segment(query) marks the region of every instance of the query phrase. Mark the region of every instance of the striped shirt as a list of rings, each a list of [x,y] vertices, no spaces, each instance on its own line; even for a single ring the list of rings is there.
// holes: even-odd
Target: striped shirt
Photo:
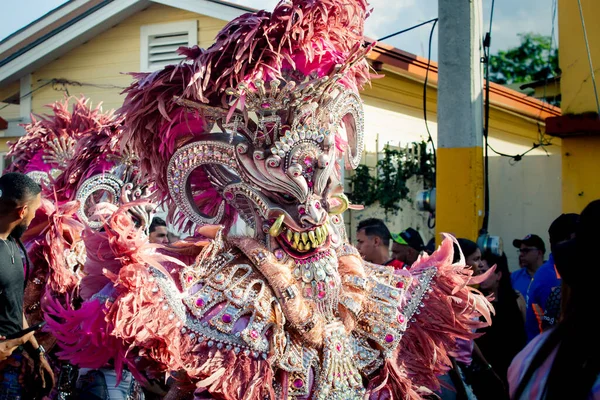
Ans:
[[[535,355],[540,349],[544,341],[553,330],[552,328],[537,336],[515,357],[509,368],[508,373],[509,392],[511,399],[514,399],[514,395],[520,383]],[[554,359],[556,355],[557,349],[555,349],[539,368],[533,374],[527,386],[519,399],[536,400],[541,400],[544,388]],[[588,399],[591,400],[600,400],[600,375],[596,380]]]

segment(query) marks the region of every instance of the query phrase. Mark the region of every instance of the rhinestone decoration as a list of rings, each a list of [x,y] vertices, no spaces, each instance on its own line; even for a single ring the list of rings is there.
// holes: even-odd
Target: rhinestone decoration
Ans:
[[[114,175],[107,173],[94,176],[86,180],[79,188],[76,194],[76,198],[80,203],[77,215],[81,222],[82,222],[94,229],[98,229],[102,227],[102,221],[90,221],[86,211],[86,201],[97,192],[104,191],[108,193],[110,197],[102,199],[107,202],[109,199],[112,204],[119,205],[119,200],[121,196],[121,191],[124,186],[124,182]]]

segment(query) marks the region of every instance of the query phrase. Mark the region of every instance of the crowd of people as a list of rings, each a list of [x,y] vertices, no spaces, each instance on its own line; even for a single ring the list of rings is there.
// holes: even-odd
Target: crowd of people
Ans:
[[[453,388],[443,388],[438,394],[443,399],[536,399],[597,398],[600,394],[600,372],[597,347],[586,328],[597,300],[592,300],[593,292],[589,278],[596,275],[597,268],[582,243],[592,244],[598,235],[592,227],[600,216],[600,200],[589,204],[581,215],[573,213],[561,214],[549,225],[550,253],[540,235],[530,234],[511,243],[519,254],[519,266],[511,273],[505,252],[496,255],[490,250],[483,252],[473,240],[458,238],[455,245],[455,262],[459,261],[459,253],[463,254],[466,263],[475,273],[486,278],[472,286],[491,298],[495,310],[491,325],[478,330],[479,336],[470,342],[460,341],[454,364],[455,370],[441,378]],[[409,228],[400,233],[390,233],[383,220],[374,217],[359,222],[356,233],[357,247],[366,261],[402,269],[409,268],[421,254],[430,254],[417,230]],[[578,382],[577,397],[566,385],[556,382],[563,381],[566,370]],[[571,282],[562,280],[566,272]],[[581,343],[576,340],[577,335],[581,335]],[[585,309],[590,313],[585,318]]]
[[[510,274],[505,255],[490,253],[468,238],[443,237],[437,248],[411,227],[393,235],[379,218],[360,222],[354,244],[349,238],[344,219],[345,211],[360,208],[345,196],[342,168],[357,169],[364,148],[365,116],[359,92],[372,78],[364,37],[364,22],[371,10],[363,0],[292,0],[279,2],[272,13],[261,11],[241,15],[222,29],[209,49],[179,48],[184,60],[152,73],[135,73],[118,112],[105,112],[82,96],[49,105],[54,113],[36,117],[24,127],[26,134],[10,147],[10,162],[0,182],[0,400],[118,400],[167,399],[222,400],[567,399],[597,398],[600,392],[598,343],[593,326],[598,301],[595,295],[598,271],[592,249],[599,239],[600,201],[591,203],[580,215],[561,215],[549,228],[551,256],[539,236],[529,235],[512,243],[519,251],[520,269]],[[187,236],[181,241],[168,230],[170,225]],[[165,210],[165,219],[155,218],[157,209]]]

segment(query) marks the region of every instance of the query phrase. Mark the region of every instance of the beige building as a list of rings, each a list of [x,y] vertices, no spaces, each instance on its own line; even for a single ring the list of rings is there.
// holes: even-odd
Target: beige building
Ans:
[[[67,95],[85,95],[95,104],[102,102],[104,109],[119,108],[123,100],[122,90],[130,84],[131,78],[126,72],[151,71],[181,60],[175,50],[180,46],[198,45],[202,47],[210,47],[217,32],[230,20],[250,10],[243,7],[216,0],[123,0],[108,2],[97,0],[72,0],[0,42],[0,116],[9,125],[3,128],[0,120],[0,153],[7,153],[6,141],[16,141],[23,131],[19,124],[28,123],[30,113],[45,113],[44,106]],[[503,237],[506,242],[531,232],[545,237],[548,225],[561,209],[560,190],[561,180],[561,139],[553,138],[551,147],[533,150],[519,162],[511,163],[511,159],[490,154],[491,205],[490,231]],[[385,74],[384,78],[375,80],[363,93],[366,113],[366,148],[365,163],[372,165],[376,160],[376,154],[388,142],[394,145],[427,139],[423,115],[423,89],[427,60],[384,45],[378,45],[369,56],[374,68]],[[560,110],[517,92],[492,83],[490,144],[499,152],[507,154],[523,153],[543,136],[545,117],[560,115]],[[417,211],[413,204],[407,203],[400,214],[387,220],[394,232],[412,226],[420,229],[426,241],[434,234],[427,226],[428,214]],[[436,100],[437,66],[433,62],[430,68],[426,103],[430,130],[436,142]],[[368,210],[353,213],[349,218],[351,238],[356,221],[371,215],[383,216],[380,209],[372,207]],[[514,269],[516,253],[508,246],[507,253]],[[420,185],[413,183],[412,190],[415,195]]]

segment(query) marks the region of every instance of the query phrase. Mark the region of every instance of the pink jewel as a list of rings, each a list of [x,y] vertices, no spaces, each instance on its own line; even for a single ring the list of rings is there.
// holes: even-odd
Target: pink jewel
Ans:
[[[259,160],[260,158],[260,157],[257,153],[255,156],[255,159]]]
[[[232,193],[228,192],[226,194],[225,192],[225,197],[227,200],[231,200],[235,197],[234,196]]]
[[[326,294],[326,292],[324,291],[319,291],[318,294],[319,299],[321,299],[325,298]]]
[[[314,168],[310,167],[306,169],[306,173],[313,173],[313,169]]]
[[[251,330],[250,332],[250,336],[252,339],[256,339],[260,336],[259,335],[258,331],[255,330]]]
[[[302,215],[306,213],[306,209],[303,207],[299,207],[299,213]]]
[[[205,303],[203,299],[202,298],[198,298],[196,301],[196,305],[199,307],[203,307]]]
[[[404,323],[405,319],[405,317],[401,314],[399,314],[397,318],[399,323]]]
[[[301,379],[295,379],[293,383],[294,387],[298,389],[302,388],[304,385],[304,381]]]
[[[404,283],[403,281],[399,281],[396,285],[396,287],[400,289],[404,288]]]
[[[340,343],[337,343],[335,347],[338,352],[341,352],[342,351],[342,347]]]
[[[231,319],[231,315],[227,314],[223,314],[221,320],[225,323],[230,323],[232,318]]]
[[[280,249],[276,249],[274,253],[275,257],[279,260],[282,260],[284,258],[284,254],[283,250]]]
[[[309,188],[312,188],[314,185],[312,181],[308,181],[307,184]]]
[[[312,165],[313,159],[310,157],[305,157],[304,161],[305,165]]]
[[[389,334],[385,336],[385,341],[388,343],[390,343],[394,341],[394,336],[390,334]]]
[[[322,282],[319,282],[317,286],[319,290],[322,290],[320,291],[324,290],[325,286],[326,285]]]
[[[322,208],[321,207],[320,203],[318,202],[315,203],[315,208],[318,209]]]
[[[192,277],[191,275],[187,277],[187,282],[189,283],[193,281],[193,275]]]
[[[313,295],[312,287],[311,289],[310,287],[305,289],[305,296],[308,297],[312,297]]]
[[[269,103],[262,103],[261,106],[263,108],[270,108],[271,106],[271,104]]]

